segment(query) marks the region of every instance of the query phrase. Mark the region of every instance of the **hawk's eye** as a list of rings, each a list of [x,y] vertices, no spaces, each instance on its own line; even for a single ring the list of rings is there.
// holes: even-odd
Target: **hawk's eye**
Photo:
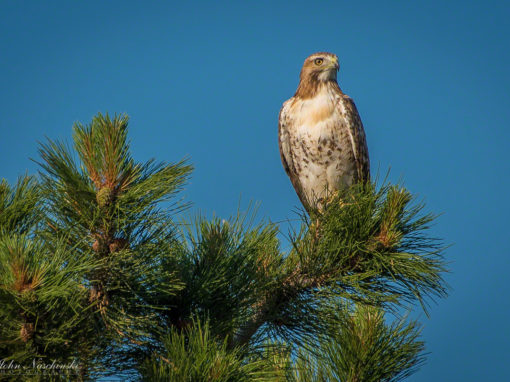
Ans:
[[[322,65],[322,64],[324,60],[322,58],[318,58],[314,60],[315,65],[319,66]]]

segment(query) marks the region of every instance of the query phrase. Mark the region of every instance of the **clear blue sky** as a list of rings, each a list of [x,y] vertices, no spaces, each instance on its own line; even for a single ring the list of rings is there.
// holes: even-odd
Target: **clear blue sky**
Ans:
[[[140,2],[1,1],[0,6],[0,176],[12,181],[23,172],[35,173],[37,166],[28,158],[37,158],[37,142],[47,137],[68,139],[74,121],[88,122],[96,112],[127,112],[131,117],[130,134],[134,157],[142,162],[152,157],[162,161],[176,161],[188,155],[197,169],[183,195],[194,203],[193,210],[227,217],[235,212],[241,195],[243,207],[251,200],[262,202],[258,213],[274,221],[293,219],[298,200],[280,164],[277,141],[277,121],[280,105],[295,92],[301,63],[310,53],[326,50],[338,54],[341,65],[339,79],[342,89],[354,98],[365,125],[373,169],[384,173],[391,165],[391,180],[404,179],[405,186],[426,200],[429,210],[443,213],[432,231],[454,245],[447,253],[453,272],[446,278],[452,287],[451,296],[432,307],[430,320],[423,316],[424,335],[430,355],[427,364],[409,381],[510,381],[510,324],[509,290],[510,240],[508,216],[510,125],[510,6],[504,1],[438,1],[226,2]]]

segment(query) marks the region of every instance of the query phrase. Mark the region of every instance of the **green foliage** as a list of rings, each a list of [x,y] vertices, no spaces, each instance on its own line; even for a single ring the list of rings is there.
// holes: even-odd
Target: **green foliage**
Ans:
[[[0,180],[0,234],[7,233],[22,233],[29,232],[38,222],[40,218],[40,194],[36,182],[33,177],[24,176],[19,178],[14,188],[11,188],[5,179]]]
[[[13,188],[4,181],[0,182],[0,321],[0,358],[28,362],[36,357],[63,362],[77,360],[80,366],[76,380],[90,380],[109,374],[121,374],[125,380],[206,381],[397,381],[413,373],[423,361],[423,343],[419,338],[419,324],[402,320],[387,324],[384,313],[418,302],[425,310],[429,301],[446,295],[442,242],[427,234],[434,216],[422,213],[423,205],[414,201],[411,194],[401,186],[361,184],[335,195],[302,220],[300,231],[291,233],[288,250],[283,250],[278,226],[269,222],[254,223],[254,213],[238,214],[229,220],[197,218],[179,225],[173,217],[187,206],[174,198],[185,182],[192,168],[185,163],[137,163],[131,156],[127,137],[128,117],[97,114],[89,125],[74,124],[73,147],[50,140],[40,147],[41,162],[40,183],[29,177],[21,178]]]
[[[296,382],[314,381],[377,382],[381,381],[390,382],[399,381],[414,373],[424,360],[423,355],[424,343],[419,340],[420,328],[418,323],[413,321],[408,323],[403,319],[398,320],[389,325],[385,323],[383,311],[374,307],[358,305],[353,312],[347,312],[339,311],[338,318],[339,327],[330,338],[319,345],[319,356],[305,355],[299,357],[293,377]]]
[[[331,287],[339,296],[371,304],[413,302],[417,300],[424,305],[426,297],[445,296],[447,290],[441,275],[446,270],[441,254],[444,248],[440,240],[426,236],[426,231],[434,218],[431,214],[420,215],[424,205],[414,203],[411,194],[401,186],[383,185],[378,190],[375,184],[368,183],[356,185],[333,198],[322,212],[317,212],[308,220],[300,233],[292,238],[293,248],[291,255],[294,264],[298,264],[302,273],[322,286]]]
[[[257,334],[264,336],[268,334],[273,338],[282,338],[301,347],[313,343],[315,339],[329,336],[332,328],[338,325],[338,317],[334,314],[339,301],[351,301],[394,309],[406,302],[420,302],[425,308],[428,297],[445,296],[446,287],[441,275],[445,270],[441,253],[443,249],[440,241],[424,235],[433,217],[429,215],[421,215],[422,205],[413,203],[408,191],[400,187],[387,185],[379,188],[372,184],[355,186],[336,196],[320,211],[316,211],[309,219],[304,216],[301,231],[291,235],[291,250],[285,255],[270,291],[260,302],[251,320],[239,330],[238,345],[247,343],[242,338],[253,340]]]
[[[131,158],[127,136],[128,117],[124,116],[109,117],[98,114],[89,125],[75,124],[73,138],[77,159],[64,143],[49,141],[41,146],[40,153],[42,158],[41,187],[45,202],[46,217],[45,228],[41,234],[51,246],[54,237],[65,237],[69,247],[79,254],[97,262],[100,266],[89,269],[85,275],[88,300],[92,303],[102,352],[111,354],[104,366],[129,364],[133,354],[152,347],[150,339],[153,333],[162,331],[161,315],[169,298],[182,288],[182,283],[176,278],[174,260],[170,255],[177,244],[176,230],[170,214],[185,206],[174,204],[163,210],[158,206],[173,196],[183,184],[192,167],[180,162],[176,164],[155,163],[151,160],[144,164],[137,163]]]
[[[187,230],[186,236],[187,240],[183,243],[178,266],[180,278],[186,286],[175,302],[176,309],[171,310],[169,317],[173,324],[180,325],[185,324],[194,313],[205,319],[210,319],[211,329],[215,335],[232,336],[235,329],[249,318],[253,311],[253,307],[266,292],[271,289],[283,260],[280,252],[277,236],[277,227],[271,224],[253,226],[248,216],[239,214],[227,222],[216,218],[209,222],[202,217],[196,219],[194,225]]]
[[[96,345],[86,340],[93,331],[88,319],[87,298],[82,282],[82,275],[96,266],[91,260],[79,256],[68,250],[62,241],[56,243],[50,252],[41,240],[31,239],[25,234],[11,234],[0,237],[0,307],[0,320],[2,324],[0,328],[0,359],[13,360],[19,363],[25,362],[31,364],[34,359],[57,359],[62,362],[70,362],[77,357],[79,350],[71,344],[79,343],[84,347],[92,348]]]
[[[257,357],[246,359],[244,354],[238,349],[228,349],[227,342],[214,337],[211,333],[209,324],[202,324],[198,321],[194,321],[185,331],[179,331],[173,328],[168,334],[163,337],[163,341],[165,348],[163,354],[158,354],[146,361],[142,369],[142,374],[146,380],[157,381],[182,382],[261,382],[265,381],[269,382],[284,381],[284,370],[278,370],[270,360]]]
[[[125,239],[147,242],[166,234],[168,213],[158,208],[158,204],[172,197],[184,183],[191,168],[182,162],[171,165],[163,163],[156,164],[151,160],[144,164],[135,163],[129,153],[129,144],[127,137],[127,116],[117,116],[112,120],[107,116],[99,114],[88,127],[77,123],[74,127],[75,149],[81,161],[79,165],[75,162],[69,148],[63,143],[50,141],[41,145],[40,154],[42,158],[42,185],[48,209],[51,214],[49,223],[54,230],[62,229],[81,238],[84,232],[103,238],[117,233]],[[103,240],[99,240],[102,250],[107,243]]]

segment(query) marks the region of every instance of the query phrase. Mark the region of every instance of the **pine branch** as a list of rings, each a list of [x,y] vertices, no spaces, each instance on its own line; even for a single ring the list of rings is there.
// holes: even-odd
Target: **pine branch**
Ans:
[[[358,305],[353,311],[344,313],[344,309],[340,308],[336,313],[339,325],[331,338],[321,341],[317,344],[318,348],[315,354],[301,354],[297,359],[296,368],[292,379],[297,382],[314,380],[325,381],[338,380],[348,382],[397,382],[413,374],[424,361],[423,353],[424,349],[424,342],[419,339],[420,327],[416,321],[407,322],[403,318],[388,325],[385,321],[383,312],[378,308]]]
[[[98,265],[88,259],[78,256],[61,241],[54,241],[51,251],[41,239],[31,238],[25,234],[11,234],[0,237],[0,263],[4,265],[0,269],[0,319],[3,323],[0,329],[0,352],[3,359],[12,359],[18,362],[31,361],[40,356],[51,357],[60,361],[71,360],[79,356],[81,349],[97,346],[90,335],[91,330],[85,294],[82,284],[85,273]]]
[[[27,233],[34,229],[41,217],[41,197],[37,183],[33,177],[25,176],[19,178],[15,186],[11,187],[4,178],[0,182],[0,234],[15,233]]]
[[[242,352],[238,349],[228,350],[226,342],[213,337],[208,323],[202,324],[198,321],[193,321],[192,325],[183,332],[173,329],[163,339],[165,346],[164,352],[155,355],[149,360],[145,362],[142,372],[143,378],[155,381],[183,381],[206,382],[228,382],[232,381],[241,382],[246,381],[273,382],[284,381],[284,370],[278,370],[272,362],[266,358],[257,358],[245,359]]]
[[[201,217],[197,218],[192,228],[188,230],[188,239],[186,245],[182,247],[181,261],[179,262],[180,276],[187,286],[177,299],[172,302],[177,308],[172,310],[169,317],[170,323],[178,327],[185,325],[193,314],[209,319],[215,335],[231,337],[234,330],[251,315],[252,307],[274,282],[272,275],[277,274],[283,260],[278,249],[277,230],[273,224],[252,226],[249,213],[238,215],[228,221],[217,219],[208,221]]]
[[[89,125],[75,124],[73,133],[75,154],[65,143],[49,141],[40,147],[42,191],[46,201],[46,225],[41,235],[50,243],[57,237],[65,237],[66,243],[82,255],[97,262],[101,266],[90,269],[86,276],[87,280],[84,286],[88,294],[88,300],[95,312],[97,336],[108,339],[101,342],[113,347],[110,353],[117,358],[117,363],[126,362],[126,355],[132,352],[142,353],[152,346],[152,337],[163,330],[162,311],[169,309],[165,302],[183,287],[175,272],[175,266],[172,258],[168,258],[177,244],[176,228],[171,218],[172,213],[180,210],[186,206],[175,202],[165,209],[160,208],[161,203],[170,199],[180,190],[192,168],[182,161],[176,164],[156,163],[152,160],[145,163],[136,163],[131,156],[127,134],[128,116],[110,116],[98,114]],[[123,344],[116,347],[111,345],[116,342]]]
[[[385,306],[417,301],[425,307],[427,297],[446,296],[446,287],[441,275],[445,270],[441,254],[443,247],[439,241],[424,234],[433,217],[429,215],[420,216],[423,205],[411,205],[412,197],[406,190],[395,186],[384,186],[377,190],[373,184],[356,186],[330,201],[323,211],[312,216],[313,224],[307,219],[303,230],[291,238],[293,248],[286,258],[284,269],[277,285],[257,303],[252,317],[241,326],[235,337],[234,346],[244,345],[249,342],[261,327],[265,325],[277,335],[300,344],[323,334],[332,320],[326,316],[319,316],[318,304],[337,299],[345,299],[373,305]]]

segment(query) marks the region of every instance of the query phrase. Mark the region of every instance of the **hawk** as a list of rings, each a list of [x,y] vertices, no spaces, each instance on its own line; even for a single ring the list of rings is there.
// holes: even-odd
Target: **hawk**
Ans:
[[[309,212],[314,208],[321,205],[331,193],[350,186],[354,183],[369,180],[369,157],[365,134],[361,120],[353,100],[342,92],[337,82],[337,72],[339,68],[338,56],[330,53],[321,52],[313,54],[306,59],[301,70],[299,86],[294,96],[284,103],[279,114],[279,146],[282,163],[305,209]]]

